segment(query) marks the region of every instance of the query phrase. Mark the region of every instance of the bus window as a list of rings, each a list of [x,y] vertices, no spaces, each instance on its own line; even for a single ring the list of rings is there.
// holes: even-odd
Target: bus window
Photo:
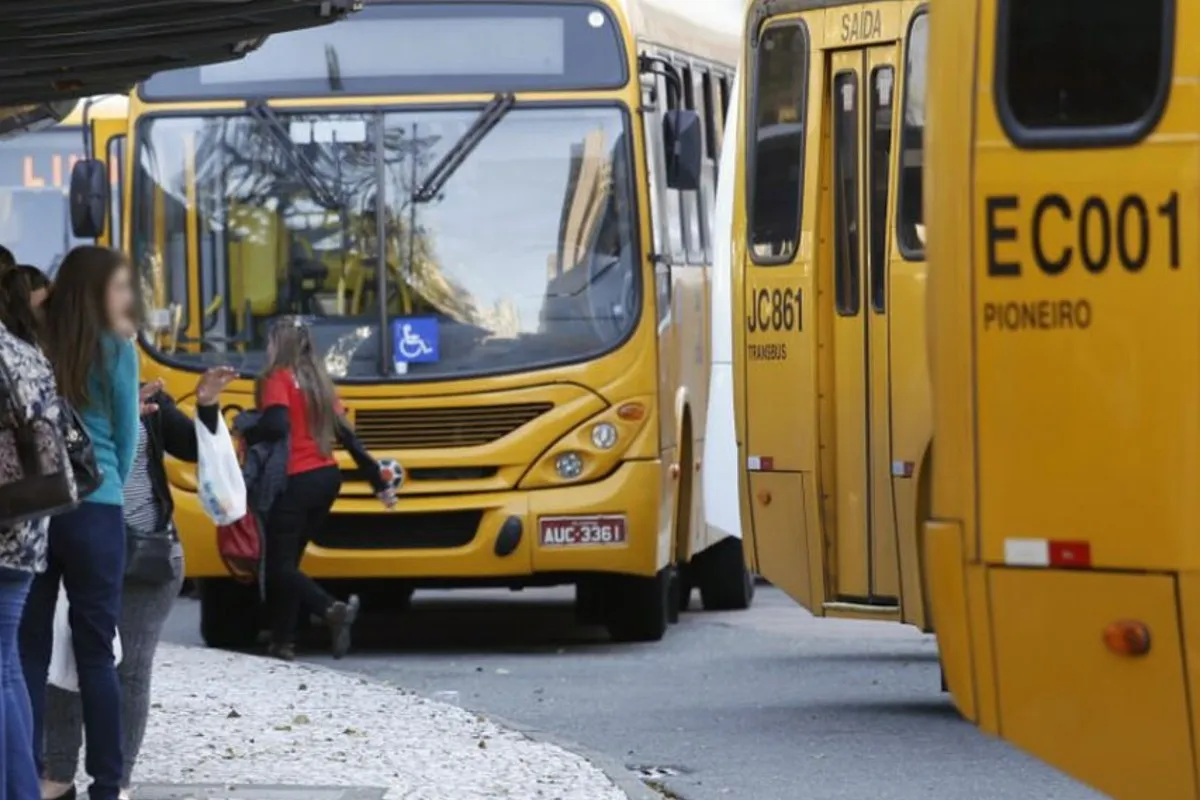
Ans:
[[[885,309],[887,254],[887,229],[886,221],[890,177],[894,84],[894,70],[890,65],[874,68],[871,74],[871,90],[869,158],[870,190],[869,205],[870,265],[869,269],[871,302],[874,311],[882,313]]]
[[[109,141],[107,147],[107,161],[109,165],[110,181],[110,204],[109,209],[110,229],[110,240],[113,246],[119,249],[121,245],[124,163],[126,148],[126,136],[113,136]]]
[[[1067,139],[1079,144],[1082,131],[1092,130],[1082,138],[1106,142],[1138,140],[1154,125],[1165,104],[1172,58],[1170,44],[1173,19],[1170,0],[1066,0],[1050,3],[1039,0],[1007,0],[1001,3],[996,97],[999,114],[1011,138],[1020,145]]]
[[[687,263],[700,265],[705,262],[703,234],[701,227],[698,191],[680,191],[684,238],[687,257]],[[683,66],[680,70],[683,92],[683,108],[694,111],[699,111],[703,119],[703,111],[696,106],[695,74],[691,67]]]
[[[721,130],[718,126],[722,114],[717,108],[713,88],[713,81],[711,73],[706,69],[701,73],[701,98],[704,108],[703,118],[705,127],[707,156],[715,161],[719,159],[721,143]]]
[[[858,101],[857,94],[858,78],[852,71],[835,75],[833,96],[834,180],[835,229],[834,233],[835,255],[835,295],[838,314],[845,316],[858,315],[860,308],[859,236],[858,187],[859,183],[858,150]]]
[[[686,263],[687,257],[684,236],[684,224],[682,198],[682,192],[666,186],[665,180],[663,184],[666,200],[664,208],[666,216],[668,255],[671,263]],[[679,110],[682,99],[668,82],[660,76],[658,82],[660,100],[658,107],[667,110]],[[662,151],[663,146],[659,121],[661,118],[655,117],[653,126],[656,132],[655,149]]]
[[[904,111],[900,139],[898,210],[898,243],[901,254],[906,260],[922,260],[924,251],[924,227],[922,171],[924,160],[923,144],[925,123],[926,68],[928,37],[928,15],[923,12],[913,17],[908,36],[904,80]]]
[[[753,75],[756,103],[753,135],[750,145],[751,177],[749,219],[749,241],[752,258],[759,264],[780,264],[789,262],[797,249],[800,227],[803,178],[805,84],[807,80],[807,32],[801,23],[771,25],[764,31]]]

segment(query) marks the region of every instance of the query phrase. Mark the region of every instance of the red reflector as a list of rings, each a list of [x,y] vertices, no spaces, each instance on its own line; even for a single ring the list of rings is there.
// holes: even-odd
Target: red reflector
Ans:
[[[772,471],[774,468],[773,457],[765,456],[760,458],[760,471]]]
[[[1049,566],[1059,568],[1087,568],[1091,566],[1090,543],[1083,541],[1049,541]]]

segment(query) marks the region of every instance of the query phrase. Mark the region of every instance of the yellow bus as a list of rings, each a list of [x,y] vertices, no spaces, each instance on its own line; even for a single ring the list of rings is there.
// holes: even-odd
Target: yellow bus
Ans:
[[[926,513],[932,433],[926,350],[924,227],[921,209],[927,4],[915,0],[845,3],[822,0],[756,0],[749,5],[741,111],[745,124],[736,190],[732,293],[734,398],[745,548],[755,570],[816,615],[906,622],[928,630],[918,531]]]
[[[1163,0],[975,0],[940,5],[931,19],[929,169],[931,352],[938,451],[932,485],[932,517],[925,529],[927,577],[946,681],[963,716],[1116,799],[1190,800],[1200,797],[1200,549],[1198,545],[1200,362],[1197,224],[1200,206],[1197,82],[1200,58],[1189,37],[1200,29],[1200,6]]]
[[[243,374],[225,398],[229,414],[252,404],[252,378],[264,363],[264,329],[279,314],[308,315],[360,436],[376,456],[399,459],[406,474],[397,509],[383,510],[342,452],[346,481],[328,524],[307,550],[305,570],[341,590],[369,591],[365,604],[401,603],[419,586],[577,584],[580,611],[622,640],[660,639],[681,604],[678,568],[689,560],[702,512],[693,486],[701,455],[707,368],[707,286],[713,235],[711,219],[722,125],[738,50],[736,25],[681,0],[478,2],[376,2],[328,27],[273,36],[241,62],[163,72],[139,85],[131,101],[124,240],[138,267],[148,312],[142,339],[145,371],[181,397],[210,364],[234,364]],[[200,579],[202,634],[211,646],[249,644],[258,631],[253,590],[229,582],[195,495],[192,469],[170,465],[190,577]]]
[[[0,140],[0,243],[14,253],[18,263],[33,265],[50,275],[54,274],[61,259],[72,246],[90,241],[75,237],[72,228],[68,193],[73,166],[87,156],[84,120],[105,124],[114,121],[122,127],[127,116],[128,98],[120,94],[81,100],[59,124]],[[120,169],[124,138],[109,139],[107,155],[110,166],[110,186],[114,194],[111,209],[119,216]]]

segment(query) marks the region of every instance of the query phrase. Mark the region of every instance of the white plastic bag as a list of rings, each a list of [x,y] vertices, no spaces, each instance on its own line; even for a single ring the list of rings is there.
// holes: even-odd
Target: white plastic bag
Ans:
[[[58,598],[53,623],[52,649],[47,682],[61,689],[72,692],[79,692],[77,669],[69,620],[69,606],[65,589],[60,582]],[[122,650],[119,632],[114,639],[114,663],[119,664],[122,659]]]
[[[247,513],[246,489],[241,470],[230,434],[223,418],[218,417],[217,433],[211,433],[198,417],[194,422],[198,446],[197,480],[199,496],[204,512],[216,525],[228,525],[242,518]]]

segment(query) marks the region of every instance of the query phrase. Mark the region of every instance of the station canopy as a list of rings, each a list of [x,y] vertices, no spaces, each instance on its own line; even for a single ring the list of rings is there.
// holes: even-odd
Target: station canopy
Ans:
[[[33,125],[40,119],[65,116],[79,97],[126,91],[158,71],[238,59],[257,48],[270,34],[329,24],[362,7],[363,0],[0,0],[0,133]]]

